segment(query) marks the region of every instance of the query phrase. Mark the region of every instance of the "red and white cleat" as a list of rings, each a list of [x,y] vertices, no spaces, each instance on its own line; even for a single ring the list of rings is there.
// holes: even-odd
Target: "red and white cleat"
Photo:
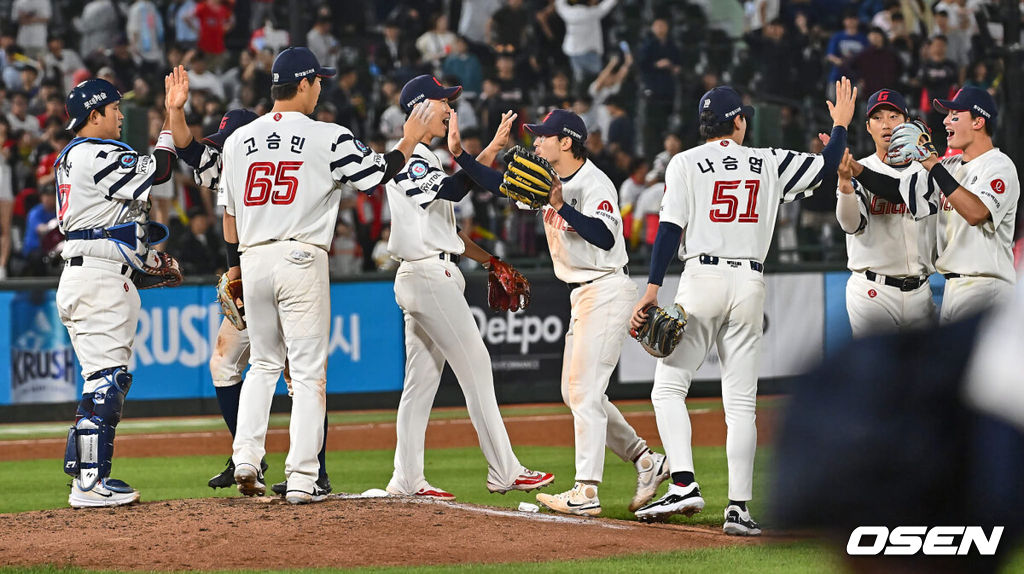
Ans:
[[[525,491],[529,491],[541,488],[553,483],[555,478],[553,474],[538,471],[534,471],[524,468],[523,471],[511,485],[506,487],[497,485],[489,481],[487,483],[487,489],[492,493],[498,493],[503,494],[512,490]]]

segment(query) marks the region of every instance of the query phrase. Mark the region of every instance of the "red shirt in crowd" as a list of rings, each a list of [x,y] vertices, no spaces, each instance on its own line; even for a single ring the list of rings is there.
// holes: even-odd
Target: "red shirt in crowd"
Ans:
[[[204,2],[197,4],[195,10],[195,16],[199,24],[197,47],[206,54],[222,54],[225,50],[224,37],[229,27],[228,23],[232,16],[232,7],[221,3]]]

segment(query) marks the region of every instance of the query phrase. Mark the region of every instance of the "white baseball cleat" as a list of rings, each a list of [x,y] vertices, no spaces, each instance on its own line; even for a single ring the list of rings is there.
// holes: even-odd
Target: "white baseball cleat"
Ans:
[[[245,496],[264,496],[266,489],[262,472],[254,465],[247,463],[236,464],[234,476],[239,492]]]
[[[759,536],[762,532],[758,523],[753,520],[748,510],[745,510],[736,505],[729,505],[724,511],[725,521],[723,526],[723,530],[727,535],[742,536]]]
[[[637,470],[637,485],[636,492],[629,506],[629,511],[634,512],[651,501],[655,495],[660,484],[671,477],[666,455],[649,450],[634,463]]]
[[[299,490],[287,490],[285,497],[286,501],[291,504],[306,504],[324,501],[327,496],[327,492],[314,485],[312,493]]]
[[[90,490],[81,490],[80,481],[76,478],[73,482],[68,504],[73,508],[106,507],[121,506],[131,504],[139,500],[140,493],[121,480],[104,478],[99,481]]]
[[[684,487],[675,484],[671,484],[667,493],[659,499],[637,510],[635,514],[640,521],[662,521],[676,514],[682,514],[688,516],[701,512],[705,505],[705,501],[702,497],[697,483],[694,482]]]
[[[595,516],[601,513],[601,506],[598,497],[598,489],[595,485],[576,482],[574,488],[568,491],[554,495],[541,493],[536,495],[536,499],[539,503],[553,511],[568,514],[587,516]]]

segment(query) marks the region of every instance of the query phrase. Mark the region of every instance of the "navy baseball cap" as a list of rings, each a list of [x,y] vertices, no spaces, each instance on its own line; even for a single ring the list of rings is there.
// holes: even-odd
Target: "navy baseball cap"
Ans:
[[[712,111],[715,116],[715,123],[721,123],[732,120],[738,113],[749,119],[754,116],[754,108],[744,104],[740,95],[732,88],[728,86],[718,86],[705,93],[700,99],[698,106],[698,120],[704,111]]]
[[[909,119],[909,111],[905,100],[902,94],[896,90],[882,89],[876,92],[869,97],[866,104],[867,114],[869,116],[874,112],[876,108],[887,106],[892,108]]]
[[[541,136],[562,136],[569,137],[579,143],[585,143],[588,135],[585,123],[577,114],[565,109],[554,109],[547,114],[540,124],[528,124],[523,127],[532,133]]]
[[[225,141],[235,130],[251,122],[259,117],[256,113],[249,110],[240,108],[228,111],[222,118],[217,132],[203,139],[218,148],[222,148]]]
[[[104,79],[89,79],[75,86],[70,92],[66,100],[66,111],[70,119],[70,123],[66,126],[66,130],[73,130],[83,124],[88,118],[91,111],[120,100],[122,96],[114,85]]]
[[[300,81],[308,76],[333,77],[336,73],[335,68],[322,67],[313,52],[304,47],[294,47],[282,51],[276,58],[272,67],[272,80],[274,85],[293,83]]]
[[[948,111],[968,111],[985,118],[990,122],[994,122],[998,112],[994,98],[987,90],[975,87],[964,87],[959,90],[952,100],[934,99],[933,104],[937,111],[944,113]]]
[[[404,85],[400,97],[400,106],[408,114],[416,104],[428,100],[444,100],[452,101],[458,98],[463,90],[461,86],[446,87],[432,75],[426,74],[415,77]]]

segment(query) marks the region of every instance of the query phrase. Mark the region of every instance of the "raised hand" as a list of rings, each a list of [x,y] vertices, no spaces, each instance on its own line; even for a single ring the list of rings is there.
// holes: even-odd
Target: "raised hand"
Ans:
[[[183,109],[189,94],[189,82],[188,75],[183,66],[179,65],[173,69],[165,78],[165,107],[168,109]]]
[[[430,100],[416,104],[403,126],[403,136],[413,141],[418,142],[422,140],[430,131],[430,125],[432,121],[437,113],[436,109],[431,104]]]
[[[461,143],[461,136],[459,130],[456,110],[450,109],[449,113],[448,134],[448,148],[453,157],[459,157],[463,151]]]
[[[834,126],[840,126],[847,127],[852,120],[855,110],[855,106],[857,93],[857,89],[847,77],[843,76],[840,80],[836,82],[836,101],[834,104],[829,101],[826,102],[831,116],[834,122]]]
[[[854,161],[849,149],[846,149],[841,162],[838,168],[838,176],[841,181],[850,181],[853,177],[853,163]]]
[[[519,115],[511,110],[502,114],[501,121],[493,139],[489,145],[499,151],[507,146],[510,136],[511,129],[513,124]]]

